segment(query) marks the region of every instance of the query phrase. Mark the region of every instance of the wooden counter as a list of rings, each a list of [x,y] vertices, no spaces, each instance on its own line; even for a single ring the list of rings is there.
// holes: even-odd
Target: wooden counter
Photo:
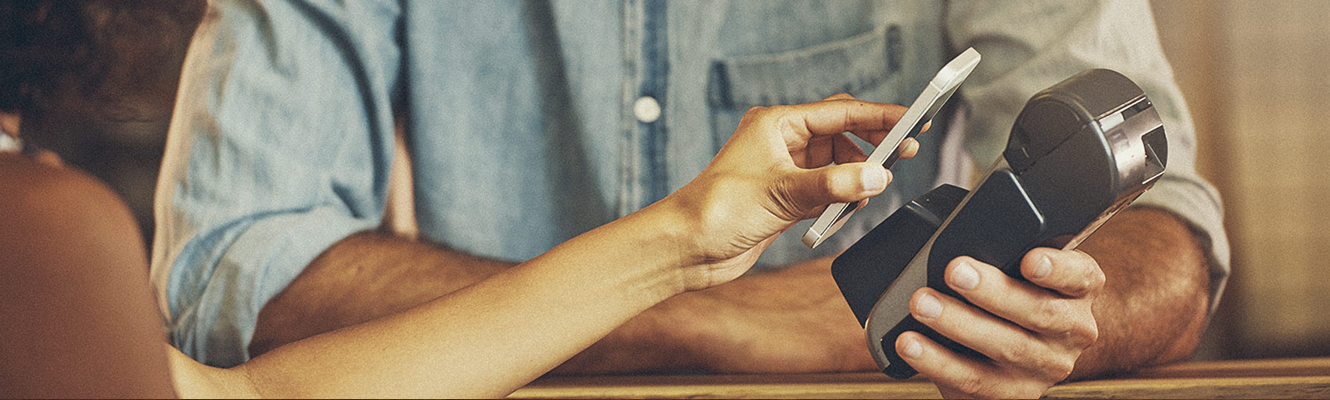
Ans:
[[[851,373],[846,374],[766,375],[668,375],[557,377],[543,378],[512,394],[510,398],[936,398],[940,396],[933,384],[919,377],[899,382],[878,373]],[[1182,363],[1143,370],[1126,376],[1064,384],[1052,387],[1045,396],[1051,398],[1330,398],[1330,357],[1300,359],[1253,360]]]

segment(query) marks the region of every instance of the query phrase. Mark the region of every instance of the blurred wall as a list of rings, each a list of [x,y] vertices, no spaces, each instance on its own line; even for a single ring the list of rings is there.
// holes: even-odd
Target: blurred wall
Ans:
[[[1330,181],[1324,168],[1330,147],[1325,121],[1330,105],[1330,46],[1330,2],[1314,0],[1153,0],[1160,36],[1197,123],[1202,173],[1216,183],[1224,197],[1227,227],[1233,246],[1233,274],[1200,356],[1208,358],[1239,358],[1330,355],[1330,317],[1323,313],[1330,308],[1330,270],[1319,264],[1330,256],[1330,240],[1320,234],[1330,222]]]

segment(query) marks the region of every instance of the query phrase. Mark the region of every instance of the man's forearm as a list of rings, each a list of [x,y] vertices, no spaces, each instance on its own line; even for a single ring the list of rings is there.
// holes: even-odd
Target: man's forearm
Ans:
[[[1117,215],[1079,247],[1098,262],[1106,278],[1104,290],[1094,303],[1093,312],[1099,326],[1099,340],[1078,358],[1072,379],[1080,379],[1183,359],[1191,354],[1204,330],[1209,298],[1208,261],[1194,234],[1180,219],[1165,211],[1148,208],[1131,208]]]
[[[256,356],[290,342],[402,311],[475,283],[509,267],[514,264],[475,257],[418,241],[374,232],[363,232],[339,241],[314,260],[303,272],[276,297],[267,303],[260,313],[255,333],[249,349],[251,356]]]

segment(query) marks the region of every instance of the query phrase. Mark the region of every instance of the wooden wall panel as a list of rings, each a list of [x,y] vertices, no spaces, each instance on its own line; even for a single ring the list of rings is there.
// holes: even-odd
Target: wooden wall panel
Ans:
[[[1259,357],[1330,353],[1330,268],[1323,264],[1330,259],[1330,234],[1330,181],[1327,170],[1330,144],[1326,121],[1330,113],[1330,23],[1330,2],[1312,0],[1212,1],[1155,0],[1153,4],[1161,38],[1198,123],[1202,172],[1216,183],[1225,197],[1228,227],[1234,247],[1234,275],[1211,334],[1211,351],[1221,357]]]

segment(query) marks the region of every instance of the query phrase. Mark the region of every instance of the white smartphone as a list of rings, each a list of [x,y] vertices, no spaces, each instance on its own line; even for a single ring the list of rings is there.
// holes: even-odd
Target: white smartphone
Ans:
[[[942,106],[947,102],[980,61],[981,55],[970,47],[945,65],[936,75],[920,95],[869,156],[867,163],[878,163],[889,169],[900,157],[899,146],[905,139],[917,136],[925,123],[931,120]],[[866,203],[867,199],[848,203],[836,203],[829,205],[802,237],[802,242],[811,248],[815,248],[842,227],[852,214]]]

